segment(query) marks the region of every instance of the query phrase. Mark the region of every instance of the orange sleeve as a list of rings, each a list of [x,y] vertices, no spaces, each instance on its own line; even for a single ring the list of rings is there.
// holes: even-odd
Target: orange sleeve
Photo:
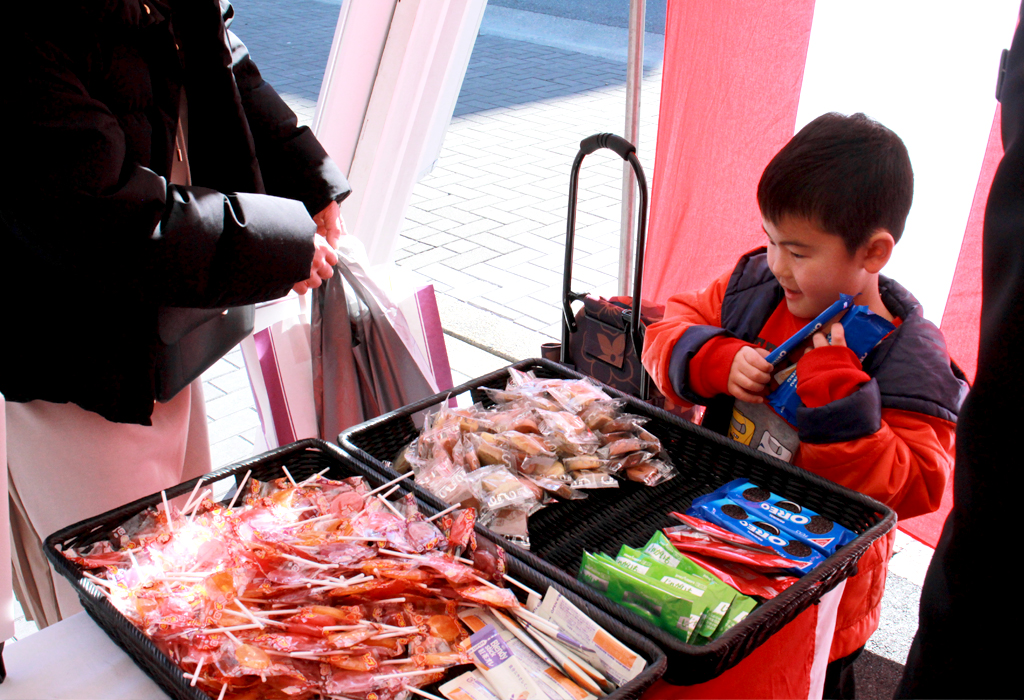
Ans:
[[[900,520],[932,512],[938,509],[955,457],[955,423],[950,421],[914,412],[883,408],[881,416],[881,428],[873,434],[856,440],[826,444],[801,443],[795,462],[798,466],[873,498],[893,508]]]
[[[732,273],[732,269],[700,291],[694,291],[677,294],[668,299],[663,320],[646,327],[642,362],[656,385],[666,397],[676,402],[688,403],[675,392],[669,376],[669,365],[676,343],[689,327],[695,325],[721,326],[721,307]]]

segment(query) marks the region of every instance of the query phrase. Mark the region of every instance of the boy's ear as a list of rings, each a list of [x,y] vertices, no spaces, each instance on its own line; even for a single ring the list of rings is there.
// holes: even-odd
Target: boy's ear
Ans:
[[[860,251],[863,265],[866,271],[873,274],[879,273],[888,262],[891,257],[895,244],[893,236],[886,230],[880,229],[871,235],[867,242],[862,246]]]

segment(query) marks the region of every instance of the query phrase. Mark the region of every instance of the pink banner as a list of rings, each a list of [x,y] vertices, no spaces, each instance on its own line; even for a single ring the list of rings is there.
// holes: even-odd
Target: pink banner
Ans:
[[[644,298],[662,303],[673,293],[702,287],[734,265],[740,254],[765,243],[756,198],[756,186],[769,159],[793,136],[815,0],[668,0],[665,54],[649,235],[645,263]]]

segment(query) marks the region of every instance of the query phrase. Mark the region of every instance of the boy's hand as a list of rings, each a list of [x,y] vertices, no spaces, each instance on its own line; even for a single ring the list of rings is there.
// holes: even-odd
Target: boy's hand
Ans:
[[[841,323],[834,323],[831,327],[830,331],[831,337],[831,343],[824,332],[819,332],[814,335],[812,340],[813,344],[813,349],[830,346],[835,346],[846,347],[845,336],[845,330]]]
[[[755,348],[749,345],[743,347],[736,353],[731,366],[726,391],[737,399],[751,403],[763,403],[764,399],[760,394],[764,391],[771,378],[770,373],[774,367],[763,358],[770,352],[763,348]]]

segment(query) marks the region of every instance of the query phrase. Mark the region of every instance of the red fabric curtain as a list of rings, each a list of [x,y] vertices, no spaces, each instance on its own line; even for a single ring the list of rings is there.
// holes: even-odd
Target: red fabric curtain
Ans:
[[[1000,131],[1000,110],[997,106],[979,179],[957,265],[941,324],[950,354],[972,382],[976,372],[979,338],[981,303],[982,234],[985,208],[992,180],[1003,153]],[[940,507],[936,512],[900,522],[900,529],[928,546],[935,547],[941,535],[942,528],[953,504],[952,473]]]
[[[793,135],[815,0],[668,0],[664,66],[643,297],[661,303],[677,291],[701,288],[734,264],[740,254],[765,242],[756,201],[756,187],[766,163]]]
[[[1000,111],[997,104],[982,167],[951,288],[941,322],[941,327],[951,355],[973,383],[977,361],[981,306],[981,296],[982,234],[984,214],[989,192],[996,168],[1003,155],[1000,130]]]

